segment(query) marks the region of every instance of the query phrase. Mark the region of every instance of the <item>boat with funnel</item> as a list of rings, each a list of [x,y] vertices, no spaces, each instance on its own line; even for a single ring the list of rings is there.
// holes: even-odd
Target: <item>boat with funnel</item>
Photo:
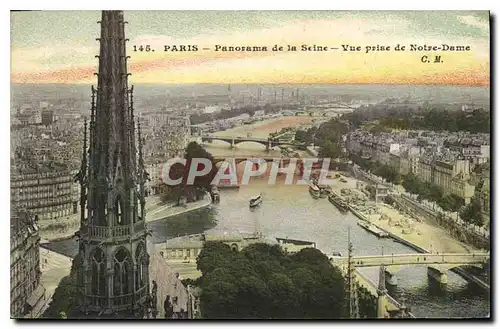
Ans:
[[[251,198],[249,202],[249,207],[252,208],[256,207],[262,203],[263,201],[262,195],[260,194]]]
[[[321,192],[319,187],[316,184],[312,183],[309,186],[309,191],[313,198],[319,198],[321,196]]]

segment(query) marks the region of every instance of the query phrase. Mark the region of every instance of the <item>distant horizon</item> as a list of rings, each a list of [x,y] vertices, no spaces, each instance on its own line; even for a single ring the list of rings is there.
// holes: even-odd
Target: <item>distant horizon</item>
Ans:
[[[443,86],[454,87],[489,88],[492,84],[482,85],[450,84],[430,83],[264,83],[216,83],[207,82],[193,83],[154,83],[148,82],[130,83],[129,81],[129,85],[170,85],[174,86],[179,85],[183,86],[194,85],[218,85],[222,86],[235,85],[278,85],[282,86],[289,85],[330,86],[381,86]],[[90,82],[80,83],[49,82],[37,83],[29,82],[24,83],[20,82],[11,82],[11,85],[76,85],[83,86],[87,85],[89,86],[97,84],[97,79],[94,84]]]
[[[262,83],[289,84],[390,84],[490,86],[490,13],[486,11],[213,11],[124,11],[126,26],[128,65],[131,83],[167,84],[227,84],[257,84]],[[11,12],[11,83],[91,83],[98,68],[95,56],[99,53],[99,39],[100,27],[96,23],[101,17],[100,11],[33,11],[29,12]],[[196,50],[173,51],[178,46],[191,47]],[[458,47],[462,50],[442,50],[441,45]],[[234,50],[221,50],[224,46]]]

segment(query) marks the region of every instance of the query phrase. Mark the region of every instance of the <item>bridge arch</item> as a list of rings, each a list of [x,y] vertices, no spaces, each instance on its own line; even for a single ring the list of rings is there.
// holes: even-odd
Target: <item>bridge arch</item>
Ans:
[[[269,142],[265,140],[259,141],[255,140],[251,140],[235,139],[234,141],[234,145],[236,145],[242,143],[256,143],[266,146],[270,145],[269,144]]]
[[[232,243],[230,246],[231,250],[235,252],[238,252],[239,251],[239,247],[237,243]]]
[[[489,262],[490,256],[488,253],[445,253],[441,254],[435,253],[420,253],[416,254],[395,254],[385,255],[363,256],[359,256],[352,258],[356,267],[377,267],[383,265],[396,271],[399,269],[414,266],[424,265],[430,267],[434,266],[450,269],[466,265],[482,268]],[[344,263],[348,260],[346,257],[333,257],[333,262]]]
[[[478,268],[482,270],[484,269],[484,264],[438,264],[434,265],[428,265],[429,268],[432,268],[438,271],[443,273],[453,269],[458,268],[464,266],[470,266]]]
[[[294,146],[303,147],[304,145],[303,143],[299,143],[291,141],[284,142],[277,140],[269,139],[261,138],[263,139],[258,138],[244,137],[234,137],[212,136],[201,136],[201,142],[210,142],[216,140],[225,142],[229,144],[234,145],[246,142],[251,142],[260,144],[266,146],[276,147],[281,146]]]

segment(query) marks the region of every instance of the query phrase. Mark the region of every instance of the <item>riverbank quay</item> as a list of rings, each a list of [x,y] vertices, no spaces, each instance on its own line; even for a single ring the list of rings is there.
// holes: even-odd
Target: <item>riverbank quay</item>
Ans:
[[[423,241],[415,244],[422,247],[440,252],[464,252],[463,247],[468,252],[485,249],[489,251],[489,232],[485,229],[466,224],[456,215],[454,220],[449,213],[442,212],[438,206],[434,204],[430,206],[431,203],[424,200],[418,201],[416,196],[405,192],[403,187],[399,185],[389,184],[382,178],[366,172],[354,165],[353,170],[355,177],[371,184],[384,184],[391,187],[391,191],[386,198],[395,206],[393,207],[380,202],[375,207],[374,213],[380,213],[379,208],[384,212],[381,217],[388,220],[393,226],[402,226],[401,234],[405,236],[404,240],[411,239],[412,231],[416,231],[417,235],[421,235],[425,236],[425,240],[435,241],[432,249],[429,242]],[[443,236],[448,242],[443,251],[441,247]],[[433,236],[428,236],[430,231],[438,233]],[[462,249],[454,249],[460,245]],[[451,240],[457,240],[454,244]],[[371,221],[374,216],[370,216]],[[381,218],[375,216],[377,220]],[[455,247],[448,247],[451,245]]]
[[[389,183],[383,178],[372,174],[363,170],[357,165],[353,165],[352,171],[355,177],[370,184],[380,184],[390,188],[389,199],[407,212],[411,213],[414,217],[420,217],[437,226],[442,227],[457,239],[464,243],[472,245],[477,248],[482,249],[490,249],[490,235],[489,230],[483,227],[479,227],[466,223],[458,217],[458,213],[452,213],[444,211],[435,203],[424,200],[417,200],[417,195],[412,195],[404,190],[403,186]]]
[[[195,201],[178,206],[174,204],[167,204],[159,207],[146,214],[146,222],[151,222],[179,215],[206,208],[211,205],[210,195],[206,195],[202,200]]]
[[[485,252],[480,249],[475,249],[463,243],[459,243],[448,233],[441,228],[436,227],[423,222],[412,221],[388,205],[383,204],[378,207],[379,213],[365,213],[356,207],[351,205],[350,209],[359,219],[370,223],[379,229],[387,233],[390,238],[415,250],[420,253],[464,253]],[[457,267],[450,270],[467,280],[476,284],[486,290],[490,290],[490,284],[472,273],[461,268]]]
[[[470,225],[466,225],[461,219],[457,218],[453,219],[452,217],[428,207],[421,202],[419,202],[410,196],[405,194],[393,194],[388,197],[400,208],[405,210],[414,216],[422,217],[429,221],[433,222],[437,225],[446,229],[453,236],[457,239],[463,242],[474,246],[481,249],[490,249],[490,239],[489,232]]]
[[[150,222],[176,216],[209,207],[211,203],[208,193],[203,199],[178,206],[172,202],[162,202],[158,196],[149,197],[146,204],[146,222]],[[73,237],[76,231],[80,230],[80,214],[79,212],[57,222],[49,221],[39,221],[40,233],[41,239],[47,242],[55,242],[69,239]]]
[[[62,279],[67,276],[70,272],[72,264],[72,260],[71,258],[47,249],[40,246],[40,268],[41,270],[40,285],[39,289],[43,290],[43,295],[36,303],[31,311],[24,318],[40,318],[49,306],[56,289]]]
[[[69,239],[74,236],[74,233],[80,229],[80,222],[81,218],[80,211],[77,211],[76,213],[64,218],[59,218],[55,220],[41,220],[37,223],[39,227],[41,239],[50,242],[59,241]],[[165,203],[161,201],[161,197],[157,195],[146,197],[146,212],[153,210],[166,205]]]

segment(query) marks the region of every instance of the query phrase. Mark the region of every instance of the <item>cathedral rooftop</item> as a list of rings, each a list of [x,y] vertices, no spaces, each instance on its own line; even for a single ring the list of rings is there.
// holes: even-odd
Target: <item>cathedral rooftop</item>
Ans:
[[[167,296],[170,296],[171,303],[173,304],[173,312],[180,312],[182,310],[187,311],[188,303],[188,293],[187,289],[176,276],[175,271],[168,265],[163,257],[157,252],[152,244],[148,244],[148,253],[150,254],[149,275],[150,283],[150,287],[153,287],[153,281],[155,281],[158,287],[157,294],[157,307],[158,313],[157,318],[165,318],[164,302]]]

